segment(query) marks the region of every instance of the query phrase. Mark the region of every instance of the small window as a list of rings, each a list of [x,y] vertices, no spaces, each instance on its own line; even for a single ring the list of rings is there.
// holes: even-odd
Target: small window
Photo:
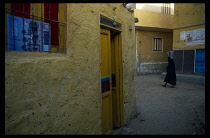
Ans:
[[[61,3],[7,3],[5,9],[6,22],[5,23],[6,28],[5,31],[6,37],[5,35],[6,41],[6,49],[9,51],[23,51],[44,52],[65,53],[66,49],[65,42],[65,32],[66,28],[65,15],[65,4]]]
[[[161,9],[161,13],[167,14],[171,14],[171,12],[170,3],[163,3]]]
[[[153,51],[162,51],[162,38],[153,38]]]

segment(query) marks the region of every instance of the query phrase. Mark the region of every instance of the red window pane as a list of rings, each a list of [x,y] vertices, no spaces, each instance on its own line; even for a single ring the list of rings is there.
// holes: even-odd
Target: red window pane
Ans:
[[[30,15],[27,15],[30,14],[30,8],[31,4],[29,3],[12,3],[11,5],[11,9],[22,12],[26,13],[28,14],[18,13],[20,12],[14,12],[13,15],[16,16],[22,17],[30,19]]]
[[[45,3],[44,6],[44,18],[46,18],[52,20],[58,21],[58,3]],[[45,19],[44,22],[50,23],[51,25],[51,43],[52,47],[57,47],[58,45],[58,23],[53,21],[50,21]]]

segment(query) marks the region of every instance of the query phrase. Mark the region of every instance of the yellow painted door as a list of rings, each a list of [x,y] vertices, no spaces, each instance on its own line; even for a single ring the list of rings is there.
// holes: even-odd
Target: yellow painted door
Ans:
[[[101,38],[101,83],[102,101],[102,134],[112,134],[112,96],[112,88],[111,83],[112,85],[111,76],[111,54],[110,35],[110,31],[105,29],[101,29],[100,36],[101,36],[100,40]]]
[[[120,98],[120,69],[119,52],[119,35],[117,35],[111,38],[111,58],[112,56],[111,63],[112,81],[112,111],[113,123],[113,127],[120,127],[121,125],[121,117]]]

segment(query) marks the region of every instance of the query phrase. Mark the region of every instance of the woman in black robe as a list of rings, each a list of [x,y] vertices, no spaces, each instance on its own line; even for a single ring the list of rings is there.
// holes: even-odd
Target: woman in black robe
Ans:
[[[167,83],[171,84],[172,85],[171,88],[175,87],[173,86],[176,85],[176,78],[175,65],[173,59],[173,51],[169,51],[171,52],[167,52],[168,56],[168,62],[167,71],[164,81],[165,83],[166,81],[165,85],[161,85],[164,87],[166,87]]]

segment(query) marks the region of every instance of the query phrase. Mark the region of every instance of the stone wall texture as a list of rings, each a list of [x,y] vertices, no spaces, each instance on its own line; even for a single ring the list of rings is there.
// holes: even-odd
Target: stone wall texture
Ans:
[[[100,27],[100,14],[112,19],[116,16],[116,21],[122,24],[122,43],[123,77],[124,113],[124,119],[125,125],[136,112],[136,103],[134,93],[134,79],[135,57],[135,30],[129,30],[129,25],[134,26],[134,18],[133,13],[128,11],[122,4],[78,4],[66,3],[67,9],[67,23],[66,36],[67,54],[61,54],[38,52],[29,52],[5,51],[5,134],[101,134],[101,110],[102,98],[100,86]],[[112,9],[115,5],[115,10]]]

